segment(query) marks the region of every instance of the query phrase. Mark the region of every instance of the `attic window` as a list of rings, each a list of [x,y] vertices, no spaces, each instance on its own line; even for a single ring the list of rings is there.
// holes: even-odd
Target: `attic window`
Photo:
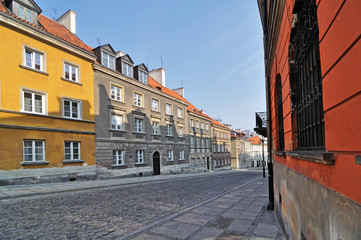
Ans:
[[[32,23],[32,11],[29,9],[21,5],[19,5],[19,17],[31,23]]]
[[[163,89],[159,86],[155,87],[159,90]]]

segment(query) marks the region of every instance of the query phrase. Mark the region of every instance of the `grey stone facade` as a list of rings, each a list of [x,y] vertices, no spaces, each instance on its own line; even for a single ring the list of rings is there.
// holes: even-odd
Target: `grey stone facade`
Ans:
[[[212,127],[212,153],[213,165],[213,169],[230,169],[231,167],[231,135],[230,137],[231,130],[228,128],[224,126],[218,125],[221,123],[219,123],[214,120],[211,125]]]
[[[117,58],[113,69],[98,64],[94,65],[95,90],[96,154],[96,164],[110,168],[124,169],[125,175],[150,174],[157,174],[157,170],[153,169],[159,164],[153,164],[153,157],[159,158],[160,173],[172,173],[189,171],[188,123],[186,111],[188,103],[169,95],[158,89],[152,87],[147,82],[141,82],[120,72],[124,55]],[[97,48],[94,52],[99,55],[103,50],[114,57],[116,54],[109,44]],[[140,77],[133,71],[142,71],[142,74],[149,74],[144,64],[132,67],[131,76]],[[170,106],[170,112],[166,113],[166,105]],[[153,107],[154,99],[157,103],[157,108]],[[125,55],[126,59],[130,59],[129,55]],[[184,134],[179,133],[181,127]],[[169,155],[173,155],[173,159],[169,159]],[[98,62],[102,59],[98,55]],[[154,130],[156,124],[158,131]],[[132,63],[127,60],[127,64]],[[142,162],[137,162],[140,158]]]

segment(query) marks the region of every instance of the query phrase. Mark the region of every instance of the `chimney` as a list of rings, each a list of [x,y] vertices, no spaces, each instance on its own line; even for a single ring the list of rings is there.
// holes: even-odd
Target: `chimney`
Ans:
[[[60,17],[56,20],[57,22],[67,28],[71,33],[76,34],[76,13],[72,10],[70,9],[66,12]]]
[[[161,68],[158,69],[154,70],[153,70],[149,72],[149,76],[151,77],[164,87],[165,87],[165,69]]]
[[[177,92],[177,93],[183,97],[184,97],[184,89],[182,86],[181,88],[173,89],[173,91]]]
[[[117,51],[116,54],[116,58],[121,57],[125,55],[126,54],[120,51]]]

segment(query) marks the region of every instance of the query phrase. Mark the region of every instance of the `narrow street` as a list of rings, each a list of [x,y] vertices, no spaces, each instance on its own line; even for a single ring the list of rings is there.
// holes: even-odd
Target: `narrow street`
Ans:
[[[213,197],[220,196],[244,184],[260,178],[263,174],[259,171],[228,171],[230,172],[214,173],[203,175],[194,175],[173,179],[166,179],[155,182],[148,182],[104,188],[98,188],[59,193],[0,200],[0,210],[1,214],[0,225],[1,231],[0,235],[1,239],[97,239],[114,239],[124,236],[133,236],[134,231],[145,228],[150,225],[168,218],[173,215],[198,205]],[[230,200],[229,202],[218,202],[221,209],[235,202]],[[263,207],[267,201],[267,196],[263,195],[260,203]]]

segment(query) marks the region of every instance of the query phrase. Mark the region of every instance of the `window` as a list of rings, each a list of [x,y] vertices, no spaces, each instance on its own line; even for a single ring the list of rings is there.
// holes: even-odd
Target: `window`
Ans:
[[[27,48],[25,48],[25,66],[38,70],[43,71],[44,69],[43,58],[44,60],[43,54],[34,50]]]
[[[21,5],[19,5],[19,17],[26,20],[27,21],[31,23],[32,23],[32,11]]]
[[[144,151],[142,150],[137,150],[136,153],[136,164],[144,163]]]
[[[199,148],[200,148],[200,138],[198,137],[196,137],[196,147]]]
[[[113,150],[113,165],[124,165],[124,151],[122,150]]]
[[[315,0],[306,0],[301,2],[297,8],[292,13],[297,15],[298,20],[292,30],[289,47],[290,82],[293,95],[291,102],[295,117],[292,121],[296,121],[297,131],[297,143],[298,149],[324,149],[325,145],[325,137],[322,82],[322,77],[320,60],[319,41],[319,33],[317,17],[317,8]]]
[[[152,134],[157,135],[159,135],[159,123],[157,122],[153,122],[152,125]]]
[[[183,137],[183,127],[179,126],[178,129],[178,135],[179,137]]]
[[[112,114],[111,118],[111,122],[112,126],[111,128],[117,130],[123,130],[123,116],[115,114]]]
[[[143,95],[138,93],[134,93],[134,97],[133,101],[134,99],[133,103],[135,106],[142,107],[143,105]]]
[[[216,152],[216,144],[213,144],[213,152]]]
[[[283,118],[283,109],[282,90],[282,84],[280,75],[278,74],[276,77],[276,91],[277,101],[278,125],[278,130],[279,150],[283,150],[284,148],[284,137]]]
[[[39,161],[45,161],[45,141],[41,140],[24,140],[23,142],[24,158],[24,162]]]
[[[63,115],[64,117],[69,118],[80,119],[80,102],[71,100],[63,99]]]
[[[208,124],[205,124],[205,128],[208,132],[209,128]]]
[[[206,147],[208,150],[209,148],[209,139],[207,138],[205,139]]]
[[[190,127],[194,127],[194,120],[192,119],[190,119]]]
[[[217,165],[217,160],[213,160],[215,161],[212,163],[214,163],[214,167],[218,166]]]
[[[174,160],[173,157],[173,150],[169,150],[168,153],[168,161],[173,161]]]
[[[134,132],[142,133],[143,131],[143,119],[135,118],[134,121]]]
[[[217,144],[217,151],[220,152],[220,144]]]
[[[45,114],[45,96],[41,94],[31,92],[27,91],[23,91],[23,111],[28,112],[40,114]]]
[[[205,145],[204,138],[201,138],[201,147],[204,148],[205,148]]]
[[[148,84],[148,76],[146,72],[140,71],[138,73],[139,77],[139,81],[143,83]]]
[[[216,137],[216,132],[213,128],[213,137]]]
[[[64,78],[68,80],[71,80],[77,82],[79,81],[79,78],[78,67],[77,67],[73,65],[67,64],[69,63],[64,63]]]
[[[193,147],[194,147],[194,136],[191,136],[190,139],[190,146]]]
[[[168,124],[167,127],[167,136],[173,136],[173,124]]]
[[[184,160],[185,159],[184,154],[184,150],[180,150],[179,155],[179,160]]]
[[[196,121],[196,128],[199,128],[199,121]]]
[[[111,99],[119,101],[122,101],[123,96],[121,95],[123,95],[122,92],[122,88],[117,86],[111,85]]]
[[[102,53],[102,65],[104,65],[106,67],[110,68],[114,70],[115,68],[115,57],[114,57],[111,55],[107,53],[103,52]]]
[[[152,99],[152,109],[153,111],[157,111],[158,113],[159,109],[159,101],[155,99]]]
[[[80,160],[80,142],[72,142],[68,141],[70,142],[65,142],[65,160]]]
[[[204,129],[204,124],[205,123],[201,122],[201,129]]]
[[[133,76],[132,70],[132,66],[124,62],[122,62],[122,73],[127,76],[132,78]]]
[[[217,137],[220,137],[220,132],[217,131]]]
[[[172,108],[171,104],[166,104],[166,114],[168,115],[172,115]]]
[[[178,108],[177,113],[178,118],[183,118],[183,113],[182,108]]]

